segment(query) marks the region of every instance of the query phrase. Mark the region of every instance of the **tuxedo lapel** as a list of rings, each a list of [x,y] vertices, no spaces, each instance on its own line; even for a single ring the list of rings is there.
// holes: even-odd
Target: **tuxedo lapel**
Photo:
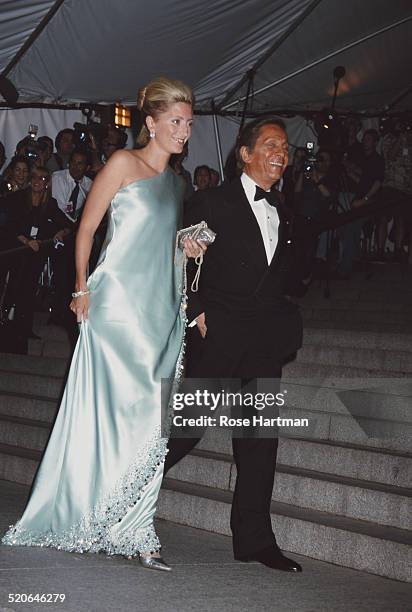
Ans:
[[[227,186],[225,197],[227,202],[233,211],[233,227],[235,227],[240,239],[250,255],[252,261],[256,267],[259,273],[264,272],[268,269],[267,259],[263,240],[258,223],[249,203],[245,193],[240,179],[236,179]]]

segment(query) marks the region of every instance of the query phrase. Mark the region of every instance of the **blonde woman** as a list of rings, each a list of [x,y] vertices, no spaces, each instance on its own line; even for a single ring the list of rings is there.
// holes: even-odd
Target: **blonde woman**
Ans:
[[[174,258],[175,236],[180,223],[184,183],[168,165],[170,155],[180,153],[191,133],[193,97],[189,87],[178,81],[160,78],[151,82],[139,92],[138,106],[144,116],[144,125],[139,136],[142,149],[115,151],[95,180],[86,203],[76,242],[76,284],[71,307],[80,325],[80,334],[58,416],[23,517],[6,534],[2,542],[9,545],[50,546],[74,552],[103,552],[139,558],[142,565],[150,569],[171,570],[160,555],[160,544],[153,525],[167,442],[161,431],[161,379],[177,379],[181,368],[185,315],[182,293],[182,253]],[[86,272],[94,233],[107,209],[109,213],[108,231],[96,269],[87,280]],[[188,257],[196,257],[204,246],[188,240],[184,249]]]

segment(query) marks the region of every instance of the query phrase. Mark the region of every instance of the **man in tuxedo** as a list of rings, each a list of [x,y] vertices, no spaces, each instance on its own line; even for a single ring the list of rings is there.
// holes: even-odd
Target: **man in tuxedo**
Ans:
[[[256,383],[257,379],[280,379],[282,363],[302,346],[302,322],[297,307],[284,296],[291,250],[291,217],[280,193],[272,188],[280,179],[288,163],[288,142],[284,124],[279,119],[254,120],[244,128],[238,140],[237,159],[242,175],[231,183],[197,193],[187,207],[184,226],[196,224],[203,220],[216,232],[216,240],[208,249],[202,266],[198,293],[188,289],[188,320],[196,323],[189,331],[187,377],[213,380],[225,378],[240,379],[243,386]],[[271,568],[296,572],[301,571],[299,564],[283,555],[278,547],[271,527],[270,510],[278,442],[277,436],[261,437],[256,432],[247,437],[232,436],[233,453],[237,468],[237,480],[232,504],[231,523],[235,559],[242,561],[258,561]],[[171,436],[165,467],[165,473],[195,446],[199,438],[180,438]],[[189,287],[192,270],[188,268]]]

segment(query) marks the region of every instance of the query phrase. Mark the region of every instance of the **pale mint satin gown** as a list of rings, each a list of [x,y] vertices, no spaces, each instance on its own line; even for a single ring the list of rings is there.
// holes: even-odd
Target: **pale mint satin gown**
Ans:
[[[22,518],[4,535],[3,545],[53,546],[68,551],[119,554],[145,553],[160,550],[160,543],[154,529],[153,522],[162,476],[167,443],[161,424],[161,402],[167,413],[173,384],[177,384],[182,367],[184,334],[186,318],[182,290],[183,254],[174,252],[176,233],[180,223],[184,183],[171,169],[151,178],[133,182],[117,192],[110,206],[108,230],[97,267],[87,282],[91,292],[89,319],[80,325],[80,335],[73,356],[69,375],[57,418],[28,503]],[[172,380],[169,392],[161,394],[161,379]]]

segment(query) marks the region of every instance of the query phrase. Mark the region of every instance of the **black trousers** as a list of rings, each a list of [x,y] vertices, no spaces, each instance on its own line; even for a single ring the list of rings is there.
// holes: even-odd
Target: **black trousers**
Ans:
[[[24,335],[29,335],[32,329],[38,280],[46,262],[48,256],[51,252],[51,248],[43,247],[37,253],[31,249],[27,249],[18,254],[13,260],[10,265],[10,276],[4,303],[8,306],[15,304],[16,308],[16,322],[18,331]],[[17,246],[21,246],[20,242]]]
[[[255,437],[232,437],[233,454],[237,470],[237,476],[232,505],[231,520],[234,556],[238,558],[252,554],[269,546],[277,547],[276,540],[271,527],[270,508],[275,471],[278,440],[276,435],[267,438]],[[209,327],[205,341],[201,337],[196,327],[188,330],[187,367],[186,377],[211,379],[232,378],[241,379],[243,386],[247,385],[248,390],[254,387],[254,380],[258,378],[273,379],[281,379],[281,365],[275,361],[268,348],[264,349],[258,339],[251,334],[250,339],[242,348],[232,352],[227,345],[227,335]],[[165,463],[165,473],[196,446],[200,438],[184,438],[174,437],[175,431],[172,431]],[[243,333],[239,330],[235,333]]]

